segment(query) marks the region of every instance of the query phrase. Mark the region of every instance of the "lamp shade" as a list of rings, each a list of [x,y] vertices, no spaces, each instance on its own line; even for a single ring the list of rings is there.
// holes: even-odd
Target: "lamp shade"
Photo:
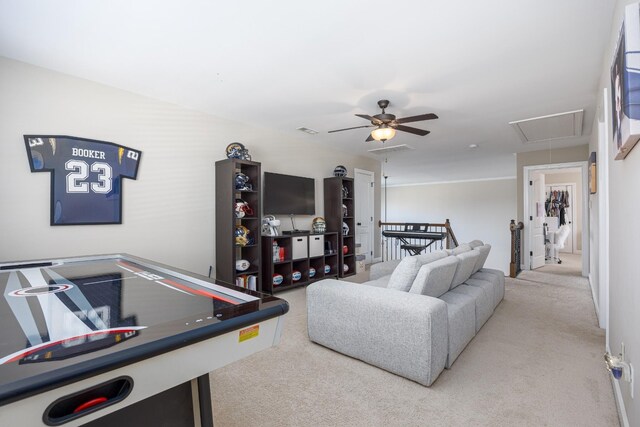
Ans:
[[[392,139],[396,133],[395,129],[386,125],[382,125],[375,129],[371,132],[371,136],[376,140],[384,142],[384,141]]]

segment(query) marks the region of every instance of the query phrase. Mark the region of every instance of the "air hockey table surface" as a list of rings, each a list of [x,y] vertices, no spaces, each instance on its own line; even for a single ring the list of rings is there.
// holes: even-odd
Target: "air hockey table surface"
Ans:
[[[289,310],[286,301],[240,288],[218,284],[208,278],[126,254],[95,256],[0,264],[0,285],[3,293],[0,308],[0,425],[119,425],[209,425],[213,423],[209,390],[208,373],[220,367],[277,344],[282,330],[282,316]]]

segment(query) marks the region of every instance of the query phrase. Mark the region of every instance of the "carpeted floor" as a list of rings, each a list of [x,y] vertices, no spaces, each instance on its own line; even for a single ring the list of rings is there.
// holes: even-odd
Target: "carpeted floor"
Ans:
[[[541,271],[524,272],[519,279],[507,279],[505,297],[492,316],[455,362],[451,370],[445,370],[430,388],[418,384],[310,342],[306,332],[306,296],[304,288],[278,294],[290,303],[290,312],[286,315],[283,336],[280,345],[213,372],[211,378],[215,426],[234,426],[619,426],[612,388],[603,361],[604,331],[598,328],[590,292],[584,278]]]

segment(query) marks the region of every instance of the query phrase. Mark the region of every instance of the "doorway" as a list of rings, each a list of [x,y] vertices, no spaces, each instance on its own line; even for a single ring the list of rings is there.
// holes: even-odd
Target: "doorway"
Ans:
[[[356,228],[355,239],[356,245],[360,244],[360,255],[364,255],[365,264],[370,264],[373,259],[374,225],[374,172],[360,169],[354,169],[355,211],[355,218]]]
[[[524,167],[524,212],[528,212],[525,222],[529,229],[524,242],[523,270],[531,270],[551,264],[557,264],[563,257],[580,260],[582,276],[587,276],[589,271],[589,248],[587,162],[573,162],[571,163],[530,166]],[[555,233],[553,237],[557,237],[561,233],[556,233],[561,226],[563,241],[559,242],[552,239],[551,233]],[[543,223],[544,231],[541,236],[539,222]],[[544,262],[541,262],[540,253],[545,253]]]

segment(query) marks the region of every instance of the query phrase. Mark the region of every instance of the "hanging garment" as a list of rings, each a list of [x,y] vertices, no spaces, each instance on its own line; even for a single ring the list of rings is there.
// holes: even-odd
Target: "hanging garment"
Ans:
[[[566,225],[566,215],[565,208],[564,204],[561,204],[559,210],[559,223],[562,227],[562,225]]]

